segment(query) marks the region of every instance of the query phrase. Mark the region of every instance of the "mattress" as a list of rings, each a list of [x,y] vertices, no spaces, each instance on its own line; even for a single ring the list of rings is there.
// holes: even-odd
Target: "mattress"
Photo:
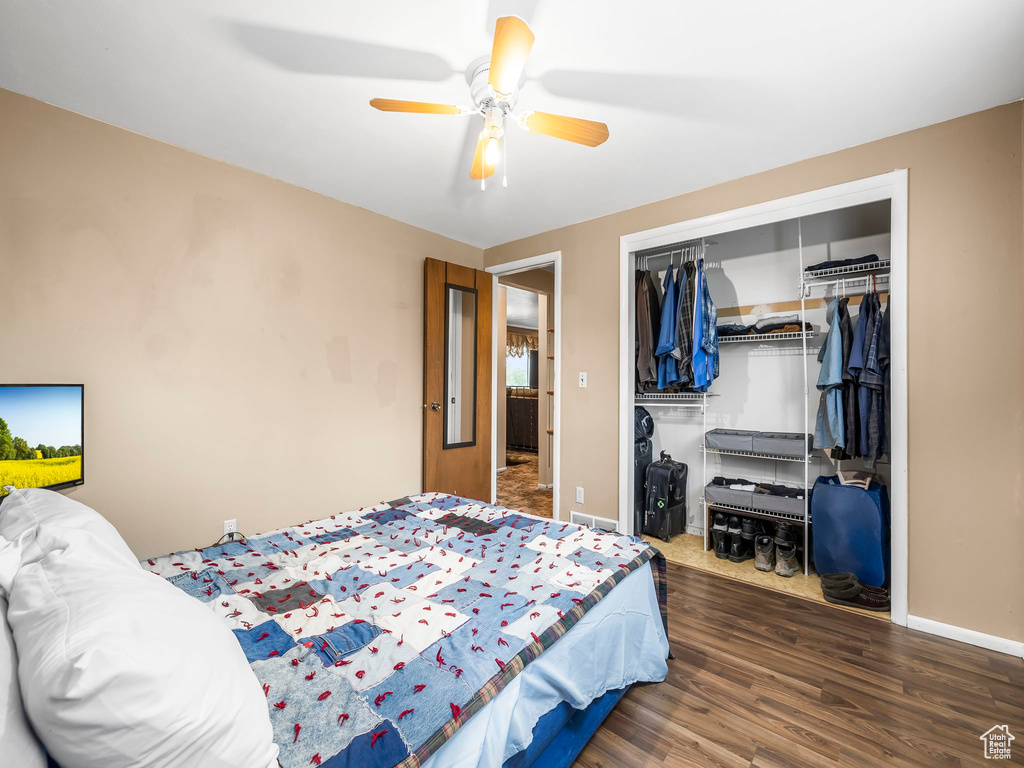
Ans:
[[[608,691],[623,688],[637,682],[662,681],[667,673],[668,646],[648,563],[628,576],[584,617],[557,643],[532,663],[495,698],[488,703],[424,764],[424,768],[474,768],[478,766],[498,766],[530,745],[535,725],[546,714],[564,702],[576,710],[582,710]]]
[[[283,768],[365,766],[415,768],[434,756],[433,766],[477,764],[454,761],[464,747],[440,751],[466,727],[483,729],[486,755],[513,753],[527,744],[537,719],[566,699],[579,706],[630,678],[656,680],[665,677],[665,560],[642,540],[539,518],[445,494],[421,494],[232,543],[143,561],[143,565],[203,602],[231,627],[264,689]],[[651,653],[641,661],[610,637],[643,638]],[[624,581],[646,589],[646,603]],[[574,662],[558,661],[560,650],[573,654]],[[548,654],[560,669],[548,670]]]

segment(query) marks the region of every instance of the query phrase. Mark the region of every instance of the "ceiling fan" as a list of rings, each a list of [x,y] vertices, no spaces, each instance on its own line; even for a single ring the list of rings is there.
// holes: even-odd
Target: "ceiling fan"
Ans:
[[[598,122],[535,111],[514,113],[519,95],[519,83],[535,37],[528,24],[516,15],[497,18],[491,55],[475,65],[468,76],[474,106],[470,108],[443,104],[374,98],[369,104],[380,111],[451,115],[483,115],[484,123],[477,142],[470,177],[481,181],[481,189],[485,188],[485,179],[493,175],[501,157],[502,141],[507,117],[525,131],[553,137],[592,147],[602,144],[610,135],[606,124]],[[507,186],[507,178],[503,178],[503,184]]]

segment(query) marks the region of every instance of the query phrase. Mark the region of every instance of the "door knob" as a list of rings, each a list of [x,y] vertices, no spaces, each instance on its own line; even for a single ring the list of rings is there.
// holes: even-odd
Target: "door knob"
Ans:
[[[431,402],[429,408],[434,411],[439,411],[441,408],[441,404],[437,402]]]

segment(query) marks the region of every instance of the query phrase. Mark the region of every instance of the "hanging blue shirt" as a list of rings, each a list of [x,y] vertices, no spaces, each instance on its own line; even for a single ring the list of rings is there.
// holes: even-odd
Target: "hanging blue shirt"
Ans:
[[[700,392],[706,391],[710,382],[708,374],[708,355],[704,344],[706,323],[704,316],[707,309],[704,300],[705,285],[702,264],[698,263],[695,278],[695,301],[693,326],[694,332],[692,355],[693,377],[693,390]]]
[[[698,269],[702,277],[702,308],[703,328],[701,344],[708,357],[708,361],[706,370],[708,387],[719,374],[719,356],[717,326],[717,309],[712,300],[706,277],[704,273],[704,262],[702,258],[698,263]]]
[[[658,389],[664,389],[678,383],[679,379],[677,363],[671,354],[678,346],[676,315],[676,304],[678,297],[676,282],[673,278],[673,267],[670,262],[663,282],[664,292],[658,341],[655,350],[655,354],[658,364]]]
[[[820,355],[821,363],[817,387],[822,393],[816,420],[815,439],[818,446],[828,449],[845,446],[845,429],[841,390],[843,370],[843,348],[838,315],[839,298],[832,298],[827,309],[827,320],[830,326]]]

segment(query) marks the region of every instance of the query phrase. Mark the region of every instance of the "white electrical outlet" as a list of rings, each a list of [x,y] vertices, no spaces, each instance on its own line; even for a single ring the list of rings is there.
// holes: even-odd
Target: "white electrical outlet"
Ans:
[[[579,388],[586,388],[587,386],[588,375],[587,372],[579,372]]]
[[[224,520],[223,532],[225,535],[239,532],[238,529],[237,519]]]
[[[582,505],[584,504],[584,488],[578,485],[575,489],[575,503]]]

